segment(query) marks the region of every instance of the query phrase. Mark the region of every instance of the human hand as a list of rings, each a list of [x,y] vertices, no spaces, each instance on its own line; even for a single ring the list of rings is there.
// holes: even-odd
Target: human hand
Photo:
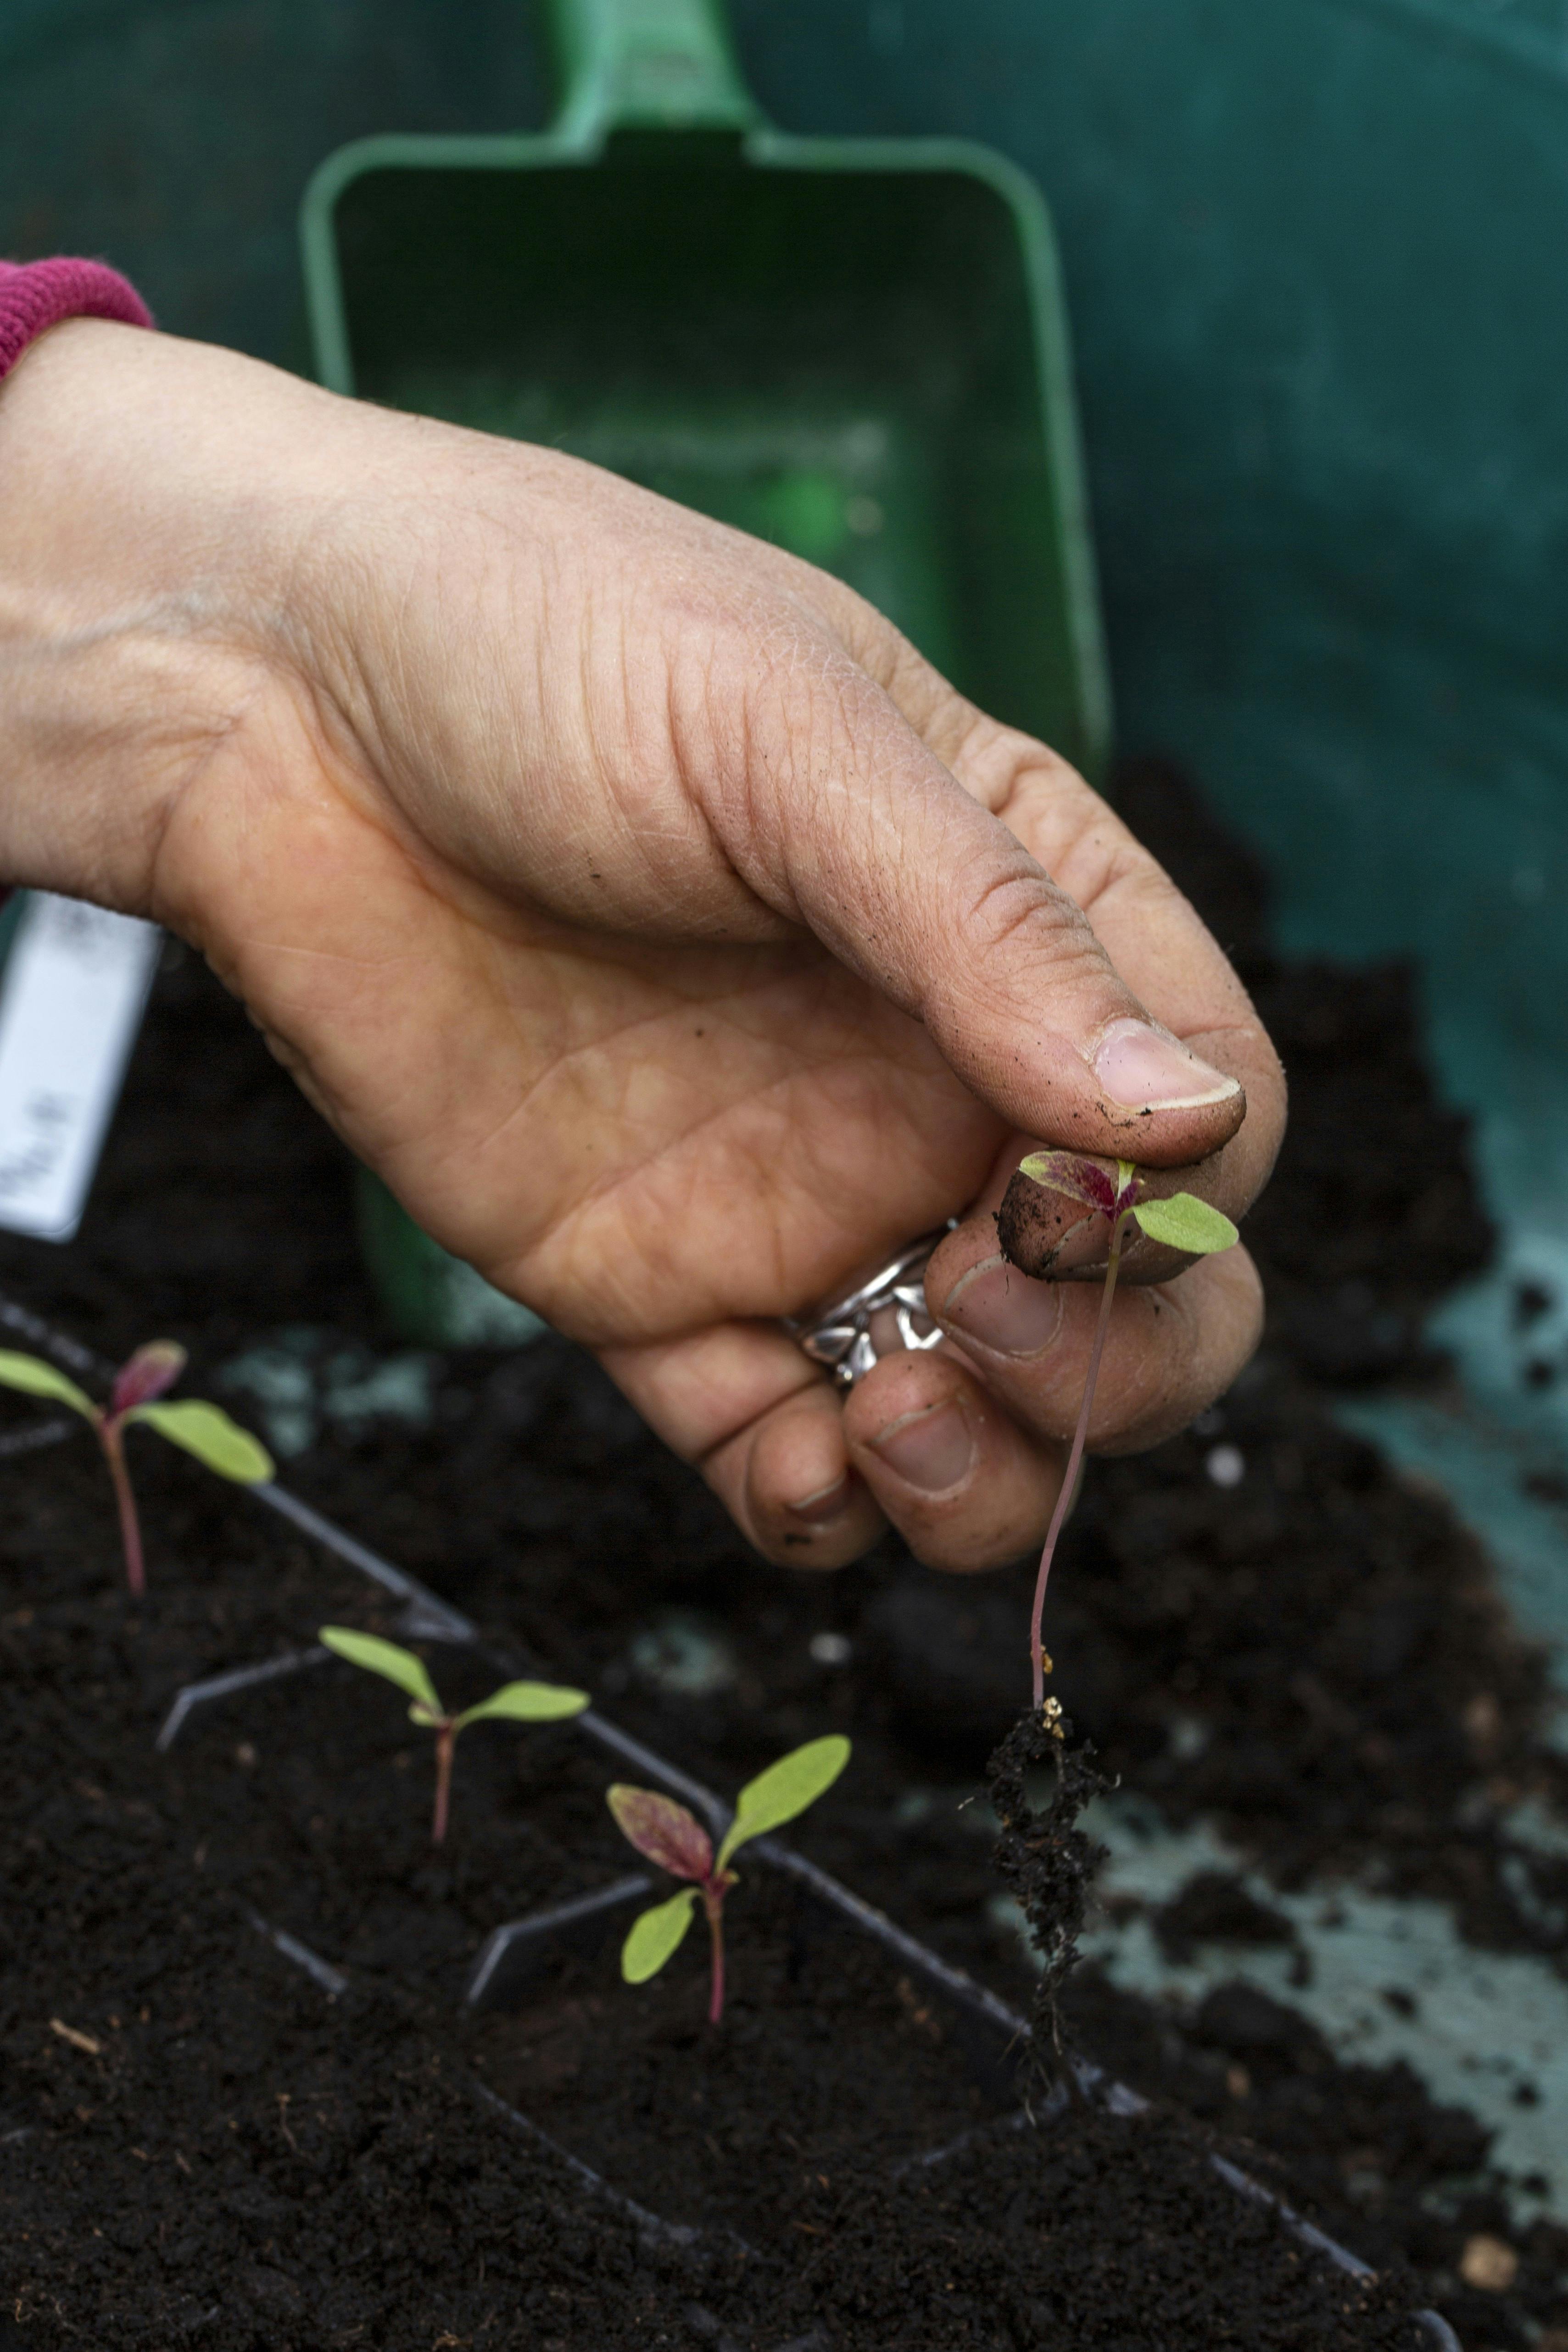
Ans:
[[[199,946],[335,1128],[435,1237],[593,1350],[657,1431],[706,1475],[753,1543],[774,1559],[834,1567],[858,1555],[889,1519],[935,1565],[985,1567],[1038,1540],[1057,1492],[1087,1357],[1096,1293],[1071,1282],[1031,1283],[999,1265],[991,1215],[1021,1152],[1040,1141],[1186,1171],[1182,1180],[1239,1215],[1269,1173],[1283,1122],[1279,1066],[1239,982],[1189,908],[1091,790],[1047,751],[965,704],[863,602],[811,567],[559,455],[345,402],[237,356],[99,322],[74,321],[40,339],[0,391],[0,656],[5,677],[0,873],[155,917]],[[1149,1245],[1116,1301],[1091,1442],[1133,1448],[1174,1431],[1228,1384],[1256,1342],[1260,1288],[1242,1250],[1181,1272]],[[952,1214],[925,1280],[943,1345],[883,1360],[844,1401],[776,1321],[824,1301]]]

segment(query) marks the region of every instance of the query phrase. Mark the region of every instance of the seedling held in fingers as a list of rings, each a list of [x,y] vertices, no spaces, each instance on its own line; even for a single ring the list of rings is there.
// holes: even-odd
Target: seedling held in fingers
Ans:
[[[607,1791],[607,1801],[619,1827],[639,1853],[676,1877],[692,1882],[667,1900],[640,1915],[628,1934],[622,1954],[622,1975],[628,1983],[646,1982],[663,1968],[686,1936],[699,1897],[709,1927],[711,1962],[709,2023],[716,2025],[722,2015],[725,1992],[723,1909],[726,1895],[738,1881],[727,1864],[741,1845],[797,1818],[836,1780],[850,1758],[852,1743],[841,1736],[829,1736],[803,1745],[774,1764],[740,1790],[732,1820],[716,1856],[711,1838],[689,1810],[668,1797],[632,1785],[615,1784]]]
[[[65,1404],[89,1423],[99,1437],[116,1494],[129,1589],[138,1598],[145,1592],[145,1570],[138,1512],[124,1453],[124,1433],[131,1423],[146,1424],[225,1477],[240,1484],[262,1484],[274,1476],[274,1464],[263,1445],[214,1405],[201,1400],[157,1402],[178,1378],[186,1361],[186,1349],[172,1341],[157,1340],[138,1348],[115,1375],[109,1405],[99,1408],[84,1391],[47,1360],[26,1354],[0,1350],[0,1386]]]
[[[1034,1708],[1042,1709],[1047,1663],[1041,1642],[1043,1605],[1052,1559],[1074,1495],[1083,1454],[1125,1234],[1130,1222],[1153,1240],[1197,1257],[1234,1246],[1239,1236],[1231,1219],[1191,1193],[1180,1192],[1162,1198],[1144,1198],[1144,1183],[1133,1161],[1118,1160],[1113,1178],[1092,1160],[1067,1151],[1051,1150],[1027,1156],[1020,1163],[1019,1174],[1107,1218],[1111,1236],[1101,1302],[1081,1406],[1065,1474],[1042,1550],[1034,1595],[1030,1631]]]
[[[322,1644],[350,1663],[393,1684],[410,1696],[409,1720],[434,1731],[436,1776],[432,1843],[443,1844],[447,1828],[452,1770],[456,1736],[467,1726],[481,1719],[500,1718],[536,1723],[565,1719],[580,1713],[591,1704],[588,1694],[574,1688],[526,1680],[507,1684],[473,1706],[455,1714],[444,1707],[423,1662],[414,1653],[383,1639],[340,1626],[320,1627],[318,1637]]]

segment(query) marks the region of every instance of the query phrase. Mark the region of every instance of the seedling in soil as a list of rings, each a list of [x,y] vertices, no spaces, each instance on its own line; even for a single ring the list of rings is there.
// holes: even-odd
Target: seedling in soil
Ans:
[[[1042,1645],[1042,1610],[1053,1556],[1076,1491],[1126,1231],[1134,1223],[1151,1238],[1194,1256],[1228,1249],[1239,1238],[1230,1219],[1189,1193],[1148,1199],[1134,1163],[1118,1160],[1113,1178],[1095,1162],[1071,1152],[1051,1150],[1025,1157],[1004,1199],[998,1226],[1004,1253],[1029,1276],[1047,1274],[1065,1233],[1082,1219],[1045,1204],[1035,1187],[1105,1218],[1110,1227],[1107,1263],[1088,1370],[1066,1470],[1042,1550],[1034,1595],[1030,1632],[1032,1704],[988,1761],[991,1801],[1000,1825],[996,1861],[1023,1914],[1040,1964],[1031,2011],[1031,2063],[1045,2074],[1048,2048],[1061,2055],[1059,1991],[1075,1963],[1093,1874],[1104,1853],[1077,1823],[1091,1800],[1114,1785],[1100,1771],[1092,1743],[1070,1747],[1071,1728],[1057,1699],[1045,1700],[1044,1683],[1051,1663]],[[1051,1794],[1038,1810],[1031,1790],[1049,1766]],[[1069,2063],[1064,2075],[1070,2094],[1080,2095],[1076,2070]]]
[[[45,1360],[16,1352],[0,1351],[0,1386],[65,1404],[89,1423],[98,1435],[115,1489],[129,1589],[139,1599],[145,1591],[145,1570],[138,1512],[124,1453],[124,1433],[131,1424],[145,1423],[222,1476],[242,1485],[256,1485],[271,1479],[276,1467],[265,1448],[216,1406],[204,1401],[157,1402],[177,1380],[186,1362],[186,1349],[172,1341],[157,1340],[140,1347],[116,1372],[108,1406],[99,1408],[83,1391]]]
[[[434,1732],[436,1773],[432,1843],[442,1845],[446,1834],[453,1762],[456,1736],[467,1726],[481,1719],[500,1718],[536,1723],[560,1720],[580,1714],[590,1704],[589,1695],[575,1688],[527,1680],[509,1682],[476,1705],[454,1715],[444,1707],[423,1662],[415,1654],[384,1639],[330,1624],[319,1629],[318,1637],[323,1645],[352,1664],[393,1684],[410,1696],[409,1720]]]
[[[1109,1220],[1110,1238],[1101,1303],[1079,1414],[1063,1482],[1042,1549],[1033,1601],[1030,1640],[1034,1709],[1043,1710],[1047,1663],[1041,1642],[1043,1605],[1054,1552],[1073,1498],[1081,1467],[1126,1231],[1130,1222],[1155,1241],[1195,1256],[1224,1251],[1239,1241],[1237,1227],[1224,1213],[1187,1192],[1161,1198],[1144,1198],[1144,1182],[1133,1162],[1118,1160],[1113,1179],[1094,1161],[1068,1151],[1051,1150],[1030,1155],[1021,1161],[1018,1173],[1034,1183],[1068,1197]]]
[[[716,1857],[708,1833],[685,1806],[669,1798],[633,1785],[615,1784],[607,1791],[607,1801],[620,1829],[640,1853],[674,1876],[693,1883],[638,1917],[626,1937],[622,1955],[622,1979],[632,1984],[647,1981],[664,1967],[686,1936],[699,1896],[709,1927],[711,1958],[710,2025],[720,2022],[725,1993],[723,1906],[727,1894],[739,1881],[727,1864],[741,1845],[797,1818],[832,1785],[850,1759],[851,1742],[841,1736],[830,1736],[804,1744],[744,1786]]]

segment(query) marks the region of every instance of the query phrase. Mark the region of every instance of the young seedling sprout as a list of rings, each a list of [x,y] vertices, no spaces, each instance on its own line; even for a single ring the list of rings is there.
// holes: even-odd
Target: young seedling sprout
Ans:
[[[239,1484],[256,1485],[273,1478],[275,1466],[266,1449],[217,1407],[204,1401],[157,1402],[177,1380],[186,1362],[186,1349],[172,1341],[158,1340],[141,1346],[116,1372],[108,1406],[99,1408],[80,1388],[42,1358],[0,1350],[0,1386],[65,1404],[89,1423],[98,1435],[115,1490],[129,1589],[139,1599],[145,1591],[145,1570],[138,1512],[124,1452],[124,1433],[131,1424],[144,1423],[223,1476]]]
[[[589,1695],[574,1688],[525,1680],[507,1684],[473,1706],[454,1715],[444,1707],[423,1663],[415,1654],[386,1640],[340,1626],[320,1627],[318,1637],[322,1644],[350,1663],[393,1684],[410,1696],[409,1720],[434,1732],[436,1770],[432,1843],[442,1845],[447,1830],[452,1770],[456,1736],[470,1724],[488,1717],[538,1723],[564,1719],[581,1713],[590,1704]]]
[[[1030,1630],[1034,1709],[1043,1709],[1046,1661],[1042,1644],[1042,1610],[1054,1551],[1072,1502],[1086,1441],[1095,1388],[1108,1328],[1124,1236],[1130,1221],[1155,1241],[1196,1256],[1224,1251],[1238,1242],[1238,1228],[1222,1213],[1186,1192],[1158,1199],[1143,1197],[1143,1182],[1133,1161],[1118,1160],[1113,1180],[1094,1161],[1068,1151],[1050,1150],[1024,1158],[1018,1172],[1035,1183],[1070,1197],[1109,1220],[1110,1240],[1101,1304],[1075,1431],[1062,1485],[1044,1542],[1035,1589]]]
[[[607,1801],[619,1827],[637,1851],[675,1877],[694,1882],[640,1916],[626,1937],[622,1957],[622,1979],[633,1984],[647,1981],[663,1968],[686,1936],[699,1895],[709,1927],[711,1958],[710,2025],[721,2020],[725,1991],[723,1904],[737,1879],[727,1864],[741,1845],[797,1818],[836,1780],[850,1758],[852,1743],[841,1736],[828,1736],[804,1745],[776,1762],[742,1789],[716,1857],[708,1833],[687,1809],[672,1799],[633,1785],[615,1784],[607,1791]]]

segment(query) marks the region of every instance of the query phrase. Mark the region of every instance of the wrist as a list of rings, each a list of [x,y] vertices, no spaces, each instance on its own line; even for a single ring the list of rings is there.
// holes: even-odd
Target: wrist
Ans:
[[[48,331],[23,356],[0,387],[0,882],[50,887],[136,912],[156,912],[156,850],[183,784],[245,723],[266,678],[276,675],[287,559],[287,487],[278,478],[298,433],[295,407],[329,397],[239,356],[95,320],[70,320]]]

